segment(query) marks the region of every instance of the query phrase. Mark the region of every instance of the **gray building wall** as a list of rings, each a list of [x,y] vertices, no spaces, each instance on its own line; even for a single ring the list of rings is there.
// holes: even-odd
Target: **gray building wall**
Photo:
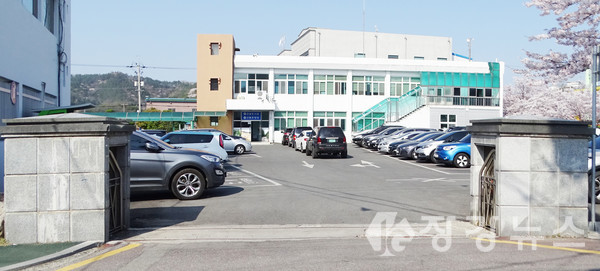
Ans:
[[[448,37],[427,36],[370,32],[337,30],[318,28],[307,28],[302,31],[296,41],[292,42],[290,50],[282,52],[281,55],[306,56],[337,57],[355,57],[355,53],[364,53],[366,58],[387,58],[391,55],[396,56],[400,59],[407,59],[411,60],[421,56],[425,60],[452,60],[452,38]]]

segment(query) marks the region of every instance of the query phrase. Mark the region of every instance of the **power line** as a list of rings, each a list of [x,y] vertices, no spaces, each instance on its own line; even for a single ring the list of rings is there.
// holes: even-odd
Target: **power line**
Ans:
[[[131,68],[136,66],[128,65],[113,65],[93,64],[71,64],[71,66],[93,67],[102,67],[123,68]],[[196,68],[194,67],[170,67],[150,66],[143,66],[143,68],[156,69],[162,69],[183,70],[196,70]]]

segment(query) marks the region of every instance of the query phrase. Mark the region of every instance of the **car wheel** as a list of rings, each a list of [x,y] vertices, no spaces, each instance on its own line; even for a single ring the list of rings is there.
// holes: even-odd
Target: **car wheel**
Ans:
[[[238,145],[234,148],[234,152],[237,154],[243,154],[245,151],[245,147],[242,145]]]
[[[417,160],[418,158],[418,157],[417,153],[413,150],[409,155],[409,158],[410,156],[413,160]]]
[[[317,152],[313,150],[312,153],[312,155],[313,159],[319,158],[318,157],[318,153]]]
[[[340,155],[342,159],[343,158],[347,158],[347,151],[343,151]]]
[[[306,156],[310,156],[311,155],[311,151],[307,149],[309,148],[307,147],[305,152]]]
[[[429,160],[433,163],[436,163],[436,159],[434,157],[434,151],[432,151],[429,156]]]
[[[460,168],[465,168],[470,166],[470,156],[464,153],[458,153],[460,154],[456,154],[453,160],[453,163],[455,167]]]
[[[171,190],[174,195],[179,199],[184,200],[191,200],[200,198],[204,192],[206,187],[206,183],[203,175],[198,170],[192,169],[184,169],[175,174],[171,182]]]

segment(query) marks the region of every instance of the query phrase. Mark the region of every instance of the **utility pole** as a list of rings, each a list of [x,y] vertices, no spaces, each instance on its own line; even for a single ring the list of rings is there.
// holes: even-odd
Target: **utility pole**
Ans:
[[[596,162],[596,157],[595,152],[597,147],[596,144],[597,118],[596,112],[597,92],[597,83],[599,79],[600,71],[599,65],[600,57],[600,46],[594,46],[593,50],[592,67],[592,124],[593,132],[592,139],[591,166],[591,182],[590,189],[591,211],[591,215],[590,230],[597,230],[596,227],[595,204],[596,196],[595,192],[596,188],[596,183],[595,181],[597,177],[595,168]]]
[[[471,53],[472,41],[475,39],[471,38],[467,38],[468,48],[468,56],[470,63],[472,60]]]
[[[137,75],[137,81],[134,82],[134,86],[137,86],[138,96],[138,113],[141,112],[141,88],[145,82],[141,81],[141,69],[146,67],[144,66],[143,66],[138,63],[136,63],[134,67],[133,65],[127,66],[131,68],[136,67],[137,69],[136,73]]]

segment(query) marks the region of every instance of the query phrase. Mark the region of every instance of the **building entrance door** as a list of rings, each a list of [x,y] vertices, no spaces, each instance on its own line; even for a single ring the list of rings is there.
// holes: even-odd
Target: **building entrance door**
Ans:
[[[261,141],[262,137],[261,132],[261,125],[260,121],[252,121],[251,124],[251,141]]]

